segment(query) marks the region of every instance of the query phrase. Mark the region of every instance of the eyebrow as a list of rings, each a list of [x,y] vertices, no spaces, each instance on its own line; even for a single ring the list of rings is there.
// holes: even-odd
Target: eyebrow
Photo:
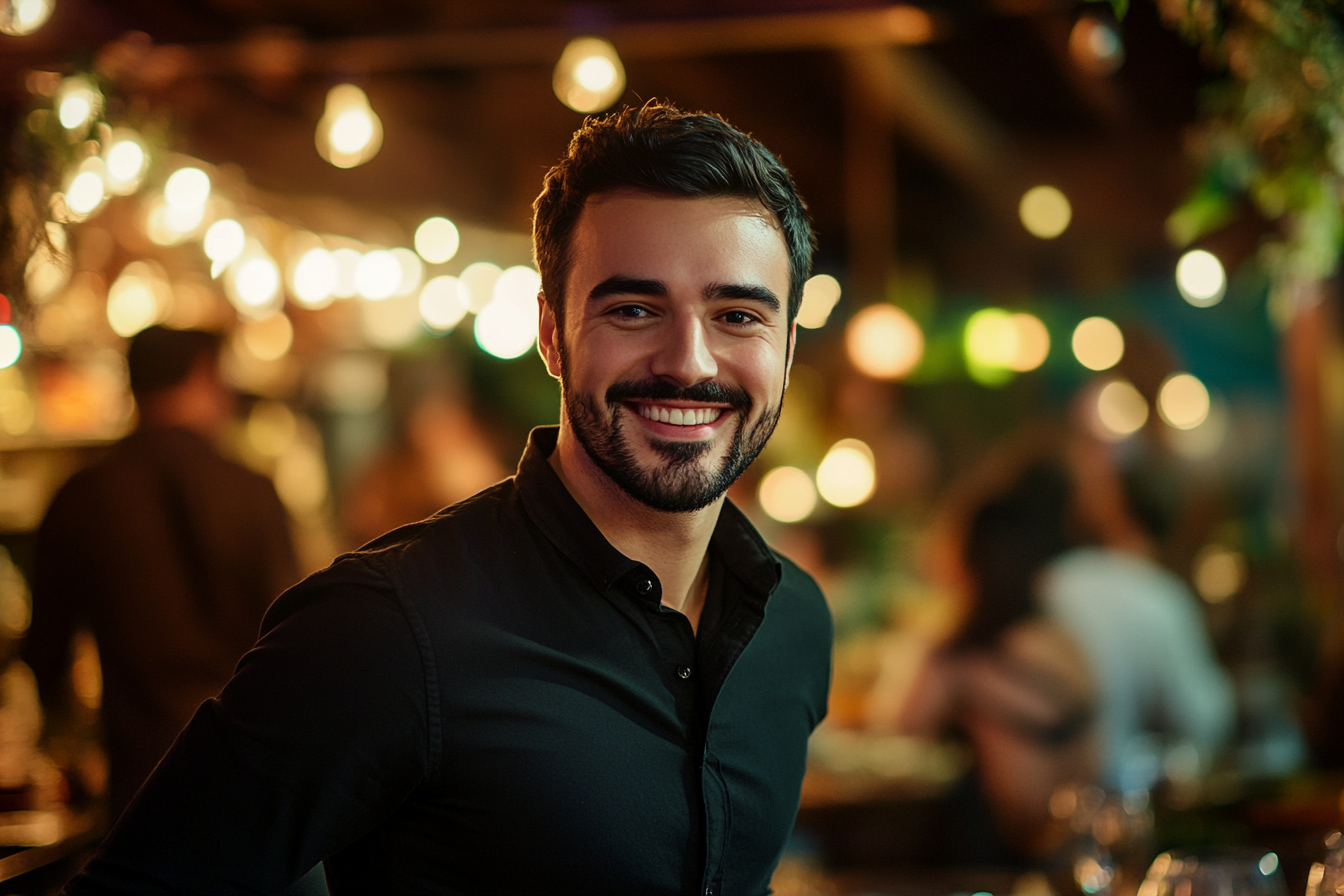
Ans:
[[[587,298],[589,302],[595,301],[615,295],[638,295],[659,297],[668,295],[668,285],[662,280],[615,275],[598,283],[589,293]],[[762,286],[727,283],[715,283],[705,289],[706,298],[715,299],[744,300],[759,303],[775,311],[781,308],[781,300],[770,290]]]

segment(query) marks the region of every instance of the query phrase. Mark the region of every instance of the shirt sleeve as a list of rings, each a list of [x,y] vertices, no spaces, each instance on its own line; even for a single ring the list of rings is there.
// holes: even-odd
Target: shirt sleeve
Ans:
[[[386,818],[428,775],[428,713],[425,669],[414,632],[392,589],[347,583],[315,588],[310,580],[281,598],[300,605],[267,630],[220,696],[203,704],[84,870],[64,891],[71,896],[98,894],[279,894],[318,862],[352,844]]]

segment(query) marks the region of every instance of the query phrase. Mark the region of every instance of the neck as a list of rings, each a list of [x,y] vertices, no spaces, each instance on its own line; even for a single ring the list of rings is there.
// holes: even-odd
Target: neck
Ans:
[[[563,420],[557,445],[549,460],[569,492],[610,543],[625,555],[648,566],[658,578],[662,589],[662,603],[685,614],[696,629],[707,590],[708,576],[707,550],[724,501],[722,496],[706,508],[686,513],[672,513],[656,510],[631,497],[607,476],[593,461]]]

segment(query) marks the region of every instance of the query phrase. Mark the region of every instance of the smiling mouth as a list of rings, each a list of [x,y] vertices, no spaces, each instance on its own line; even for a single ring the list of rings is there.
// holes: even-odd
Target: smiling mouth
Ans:
[[[719,407],[682,408],[640,403],[635,408],[641,416],[650,421],[673,425],[688,426],[706,425],[715,422],[727,409]]]

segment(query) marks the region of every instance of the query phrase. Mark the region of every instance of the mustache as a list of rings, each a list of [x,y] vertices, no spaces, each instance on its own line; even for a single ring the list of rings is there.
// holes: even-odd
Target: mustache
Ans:
[[[725,404],[737,411],[749,411],[753,404],[750,395],[741,387],[727,386],[711,381],[683,387],[664,380],[641,380],[637,381],[619,381],[610,386],[605,395],[607,405],[613,407],[629,400],[659,401],[664,400],[678,400],[716,404]]]

